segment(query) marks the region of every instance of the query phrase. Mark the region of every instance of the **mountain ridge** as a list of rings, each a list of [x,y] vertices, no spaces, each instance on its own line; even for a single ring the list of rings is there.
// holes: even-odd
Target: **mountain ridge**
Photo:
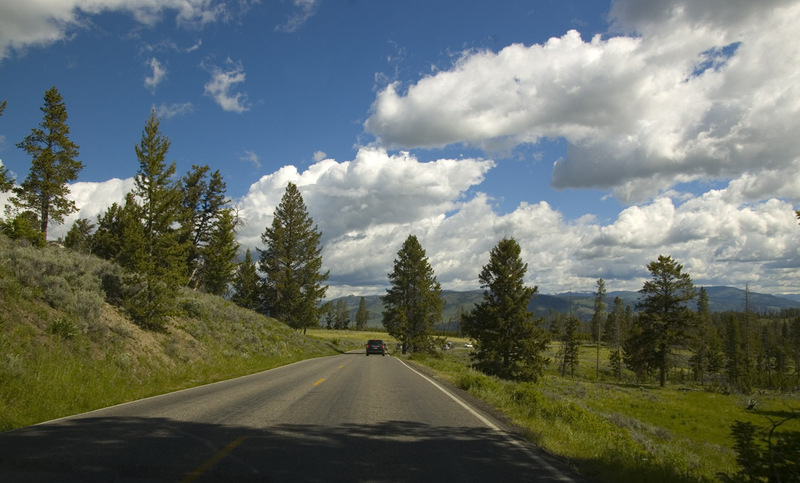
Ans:
[[[723,286],[705,287],[709,297],[709,307],[712,312],[745,311],[745,304],[749,305],[749,310],[756,313],[776,312],[783,309],[800,308],[800,294],[788,294],[776,295],[751,292],[733,287]],[[551,294],[536,294],[529,304],[529,310],[534,311],[537,317],[545,317],[552,313],[566,314],[570,311],[582,321],[590,320],[594,310],[594,292],[566,292]],[[444,290],[441,295],[446,304],[442,316],[442,323],[436,327],[446,329],[449,324],[453,325],[458,308],[462,307],[464,311],[468,311],[483,298],[483,290],[461,291]],[[608,311],[612,307],[615,297],[619,297],[625,305],[635,310],[641,294],[635,291],[611,291],[606,294],[605,301]],[[379,295],[364,296],[370,316],[368,327],[381,327],[383,307]],[[341,299],[345,299],[352,325],[362,296],[349,295],[333,299],[334,304]],[[696,303],[691,303],[690,307],[695,308]]]

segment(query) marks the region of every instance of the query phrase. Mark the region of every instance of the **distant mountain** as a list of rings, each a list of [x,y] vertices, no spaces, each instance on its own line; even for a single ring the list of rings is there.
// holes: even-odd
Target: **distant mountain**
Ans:
[[[800,303],[800,294],[783,294],[779,295],[776,295],[777,297],[782,298],[793,301],[794,302]]]
[[[572,313],[584,322],[590,320],[594,310],[594,293],[583,292],[579,293],[538,294],[530,301],[529,308],[539,317],[553,313]],[[443,311],[441,328],[453,327],[459,307],[468,312],[482,299],[483,290],[461,292],[457,291],[443,291],[442,296],[446,306]],[[712,312],[743,311],[745,307],[746,290],[730,287],[716,286],[706,288],[709,298],[709,307]],[[790,308],[800,308],[800,294],[783,295],[779,296],[749,292],[749,309],[756,313],[774,312]],[[378,295],[365,296],[365,301],[370,314],[369,327],[382,327],[383,306]],[[623,305],[635,308],[641,296],[637,291],[614,291],[606,293],[606,303],[609,311],[616,296],[623,300]],[[360,302],[360,296],[348,296],[344,298],[348,307],[352,325]]]
[[[729,287],[706,287],[709,297],[710,305],[710,309],[715,312],[726,311],[743,311],[745,308],[746,299],[749,298],[748,302],[750,311],[758,313],[772,312],[779,311],[783,309],[800,307],[800,298],[793,300],[784,296],[779,296],[750,292],[748,297],[745,290]]]

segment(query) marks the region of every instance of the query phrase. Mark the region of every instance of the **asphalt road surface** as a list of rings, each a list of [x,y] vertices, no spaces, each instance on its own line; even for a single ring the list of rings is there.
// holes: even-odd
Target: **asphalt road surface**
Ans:
[[[452,393],[395,357],[365,356],[363,352],[304,361],[250,376],[129,403],[0,434],[0,481],[114,482],[165,481],[181,482],[230,481],[291,481],[314,482],[345,481],[405,481],[412,482],[573,481],[566,471],[538,450],[503,431],[495,420],[472,409]]]

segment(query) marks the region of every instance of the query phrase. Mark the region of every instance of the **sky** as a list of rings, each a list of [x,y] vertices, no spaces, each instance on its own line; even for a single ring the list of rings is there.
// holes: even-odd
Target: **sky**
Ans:
[[[417,236],[444,290],[479,290],[478,275],[492,248],[505,236],[519,241],[528,271],[525,282],[545,293],[594,290],[600,277],[608,290],[639,290],[650,276],[646,265],[661,255],[673,256],[698,286],[727,285],[772,294],[800,293],[800,227],[793,211],[800,207],[800,66],[800,2],[793,0],[619,0],[615,1],[413,0],[0,0],[0,99],[9,103],[0,121],[0,162],[22,183],[32,160],[16,145],[41,121],[44,92],[54,85],[62,95],[69,115],[70,139],[80,146],[78,159],[86,165],[69,190],[80,211],[47,233],[51,240],[63,236],[78,216],[92,220],[131,190],[139,164],[133,150],[153,109],[172,144],[167,158],[182,176],[196,164],[220,171],[244,222],[237,235],[243,249],[263,248],[261,237],[289,181],[298,185],[311,216],[322,234],[323,268],[330,271],[328,296],[384,294],[398,249],[410,234]]]

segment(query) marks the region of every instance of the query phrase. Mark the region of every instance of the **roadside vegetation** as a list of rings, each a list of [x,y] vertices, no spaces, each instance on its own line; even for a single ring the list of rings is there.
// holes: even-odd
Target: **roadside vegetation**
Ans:
[[[660,387],[658,382],[636,383],[633,373],[625,371],[625,381],[616,381],[608,370],[602,371],[600,380],[595,378],[595,348],[588,344],[579,345],[578,368],[574,377],[562,377],[556,367],[550,367],[536,383],[510,381],[486,375],[470,367],[470,351],[458,341],[455,349],[436,355],[415,354],[412,360],[433,370],[436,376],[482,399],[501,412],[531,440],[552,454],[565,459],[578,471],[596,481],[662,482],[691,481],[780,481],[752,474],[737,475],[745,469],[739,465],[733,428],[738,423],[749,423],[760,430],[755,446],[763,451],[767,445],[762,439],[775,421],[791,418],[779,427],[783,435],[800,434],[800,419],[796,418],[800,405],[800,395],[775,391],[762,391],[755,396],[738,393],[724,394],[711,388],[687,383]],[[555,358],[561,345],[554,342],[547,353]],[[755,409],[747,409],[754,398],[758,401]]]
[[[0,430],[7,430],[128,401],[252,373],[311,357],[335,354],[340,351],[336,341],[309,338],[280,322],[239,307],[216,296],[185,289],[177,291],[174,313],[158,331],[135,324],[110,294],[125,293],[125,273],[119,266],[96,257],[57,247],[40,248],[14,242],[0,234]]]
[[[427,365],[440,377],[480,398],[507,416],[527,437],[545,449],[569,462],[577,471],[597,481],[665,482],[686,481],[775,482],[800,480],[800,314],[794,309],[775,314],[754,314],[745,306],[744,313],[711,314],[706,290],[696,290],[689,274],[670,256],[660,256],[646,267],[653,277],[645,283],[635,310],[616,297],[610,311],[606,310],[604,279],[598,279],[593,318],[587,324],[570,313],[537,318],[529,311],[530,297],[537,291],[522,284],[526,268],[513,239],[504,239],[492,250],[490,260],[481,273],[480,282],[485,291],[483,301],[461,316],[457,330],[444,335],[433,330],[437,314],[405,320],[414,307],[404,300],[394,301],[383,313],[388,335],[407,344],[410,335],[418,336],[411,351],[395,351],[396,355]],[[427,284],[412,281],[399,284],[390,274],[391,290],[402,287],[399,293],[437,293]],[[348,328],[347,307],[335,310],[337,323],[327,327]],[[466,336],[451,351],[443,337]],[[427,279],[436,281],[428,270],[397,270],[393,273],[428,273]],[[402,322],[387,324],[387,314]],[[331,331],[337,339],[346,331]],[[696,310],[689,304],[697,299]]]
[[[759,390],[752,394],[722,390],[718,386],[693,383],[678,371],[672,373],[671,383],[662,388],[658,379],[645,383],[637,382],[633,371],[623,370],[623,380],[617,380],[609,365],[602,365],[598,379],[596,369],[596,346],[586,337],[578,346],[575,376],[562,376],[558,367],[551,364],[535,382],[518,382],[487,375],[470,367],[474,349],[464,347],[471,340],[453,333],[447,338],[454,348],[430,353],[421,352],[404,354],[392,349],[391,354],[428,368],[436,379],[443,380],[481,399],[503,414],[526,437],[595,482],[796,481],[768,477],[755,459],[748,468],[743,466],[736,448],[740,443],[735,428],[750,425],[757,430],[754,451],[764,453],[767,449],[765,439],[774,422],[786,421],[777,428],[782,436],[800,435],[800,395],[791,391]],[[339,346],[361,348],[367,339],[382,339],[394,347],[395,340],[381,331],[311,330],[309,335],[336,342]],[[796,439],[784,439],[789,458],[778,462],[786,472],[796,471],[797,462],[791,458],[800,448]],[[545,353],[554,360],[562,350],[561,342],[552,342]],[[601,358],[610,356],[610,351],[604,347],[600,350]],[[774,435],[772,445],[779,443]]]

